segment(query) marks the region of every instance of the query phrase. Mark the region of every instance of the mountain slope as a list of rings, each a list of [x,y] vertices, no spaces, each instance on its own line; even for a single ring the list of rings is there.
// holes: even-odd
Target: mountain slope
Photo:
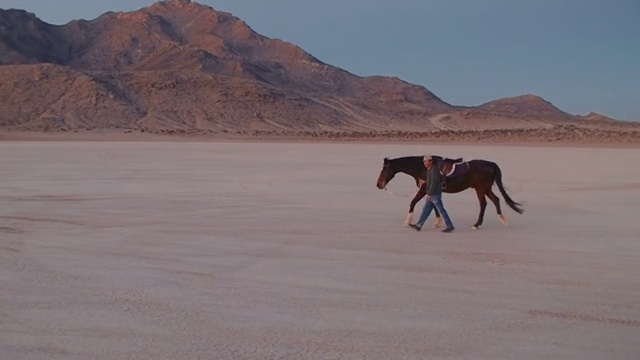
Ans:
[[[562,111],[539,97],[529,95],[493,101],[476,107],[451,106],[427,89],[395,78],[377,76],[359,77],[344,70],[322,62],[295,45],[258,34],[237,17],[187,0],[161,1],[134,12],[108,12],[91,21],[79,20],[60,26],[47,25],[32,14],[19,10],[0,10],[0,128],[29,130],[116,129],[237,131],[421,131],[433,129],[500,128],[519,128],[546,127],[559,122],[586,121]]]

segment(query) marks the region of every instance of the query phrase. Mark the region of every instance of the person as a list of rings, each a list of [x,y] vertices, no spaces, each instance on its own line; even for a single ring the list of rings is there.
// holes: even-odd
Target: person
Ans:
[[[445,222],[446,228],[441,231],[447,233],[452,232],[454,228],[453,224],[442,202],[442,178],[438,167],[434,164],[432,156],[426,154],[423,159],[423,163],[426,169],[426,201],[423,209],[418,221],[414,224],[410,224],[410,227],[418,231],[420,231],[424,224],[426,222],[434,207],[438,210]]]

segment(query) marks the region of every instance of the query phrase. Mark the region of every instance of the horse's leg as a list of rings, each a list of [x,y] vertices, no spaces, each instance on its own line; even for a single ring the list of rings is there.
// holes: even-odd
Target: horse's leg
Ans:
[[[487,203],[486,200],[485,195],[485,191],[477,188],[475,188],[479,202],[480,208],[480,210],[477,222],[472,226],[472,229],[476,230],[478,229],[481,224],[482,226],[485,211]]]
[[[500,199],[493,193],[491,189],[487,192],[487,197],[493,202],[496,208],[498,220],[505,226],[509,225],[508,224],[505,217],[504,216],[501,211],[500,203]]]
[[[404,225],[407,226],[412,223],[412,217],[416,204],[425,196],[426,192],[426,187],[427,186],[423,185],[418,190],[411,202],[410,205],[409,211],[405,220]]]
[[[434,229],[438,229],[442,227],[443,223],[442,219],[440,216],[440,214],[436,208],[434,207],[433,209],[436,214],[436,217],[437,218],[433,219],[433,227]]]
[[[434,206],[435,217],[434,221],[433,228],[442,228],[443,226],[443,221],[439,212],[437,208]],[[443,181],[443,190],[446,189],[446,185]]]
[[[442,228],[443,226],[443,221],[438,211],[434,206],[435,216],[436,216],[434,220],[433,228]]]

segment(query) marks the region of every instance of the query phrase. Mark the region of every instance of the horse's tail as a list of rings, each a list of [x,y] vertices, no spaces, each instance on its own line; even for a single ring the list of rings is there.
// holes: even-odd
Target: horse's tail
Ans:
[[[494,170],[494,180],[498,187],[508,206],[521,215],[524,211],[523,207],[522,209],[522,204],[515,201],[509,196],[502,182],[502,175],[501,171],[499,167],[496,163],[492,163]]]

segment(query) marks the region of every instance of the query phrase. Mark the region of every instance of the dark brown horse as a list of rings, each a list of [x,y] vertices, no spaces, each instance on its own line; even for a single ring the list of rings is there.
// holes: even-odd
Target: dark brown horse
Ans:
[[[472,187],[476,191],[480,207],[480,211],[477,222],[472,226],[475,230],[482,224],[487,203],[486,198],[487,196],[495,205],[499,220],[506,226],[507,222],[500,208],[500,199],[491,191],[494,182],[510,208],[519,213],[523,213],[522,205],[514,201],[507,193],[502,182],[502,174],[498,165],[494,162],[483,160],[473,160],[462,163],[462,159],[449,159],[438,156],[433,156],[434,161],[443,174],[443,193],[457,193]],[[411,156],[392,159],[384,158],[383,167],[377,181],[377,188],[385,189],[390,180],[398,173],[404,173],[415,178],[416,186],[420,186],[420,179],[424,179],[425,171],[422,156]],[[412,220],[412,216],[415,206],[426,194],[426,186],[422,184],[411,202],[405,224],[409,224]],[[453,176],[445,176],[453,166],[453,164],[460,164],[460,171],[455,171]],[[440,216],[436,211],[436,227],[441,224]]]

